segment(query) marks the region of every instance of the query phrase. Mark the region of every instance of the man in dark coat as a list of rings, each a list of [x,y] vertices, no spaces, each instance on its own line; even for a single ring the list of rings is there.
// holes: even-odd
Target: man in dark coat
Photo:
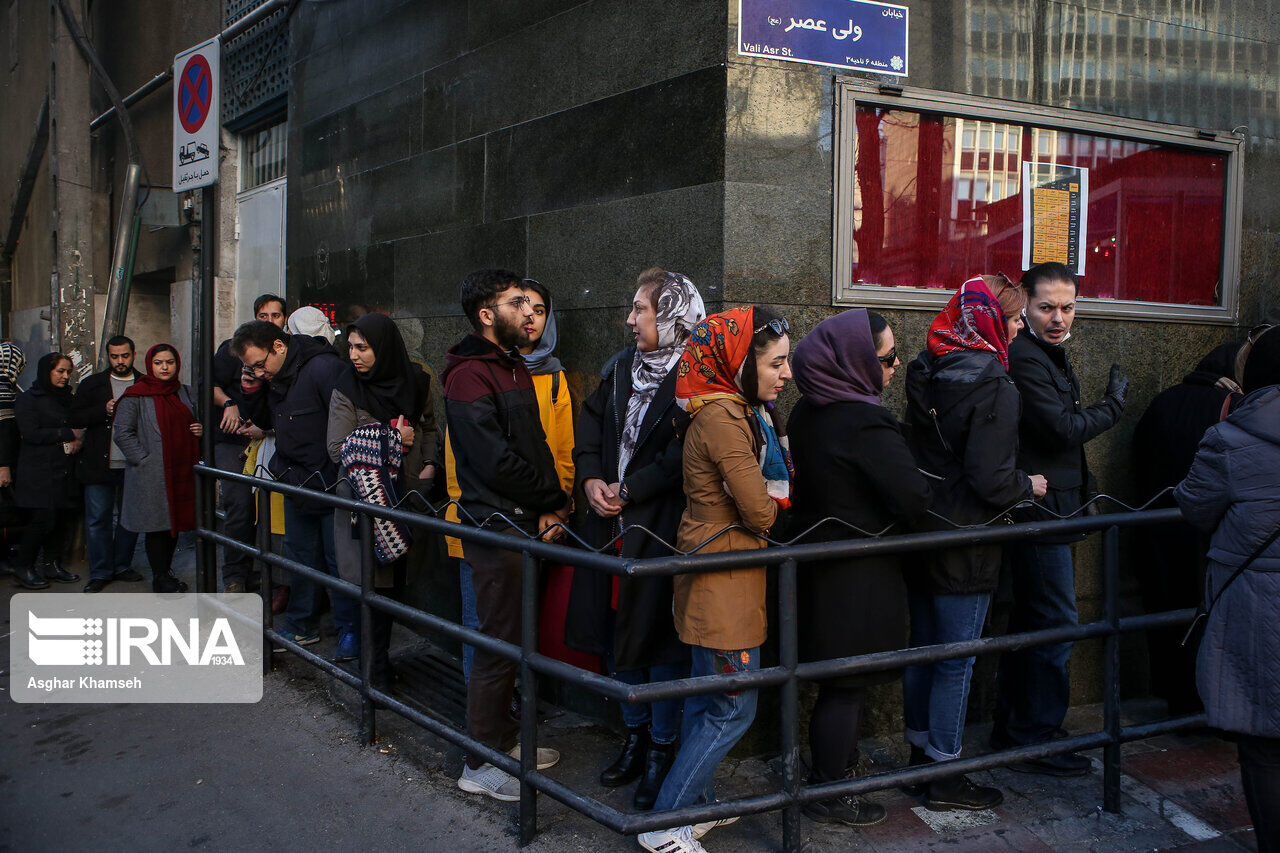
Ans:
[[[1113,364],[1107,390],[1100,402],[1082,407],[1080,385],[1063,345],[1069,338],[1079,286],[1072,272],[1062,264],[1048,263],[1031,268],[1021,280],[1027,291],[1026,332],[1010,344],[1010,373],[1021,396],[1022,410],[1019,431],[1019,468],[1041,472],[1048,479],[1048,493],[1040,504],[1021,513],[1024,520],[1065,516],[1079,511],[1091,486],[1084,444],[1116,424],[1123,410],[1128,384]],[[991,741],[998,746],[1029,745],[1050,741],[1060,729],[1069,705],[1068,661],[1072,643],[1007,652],[998,665],[999,705]],[[1012,580],[1013,601],[1008,631],[1021,632],[1073,625],[1077,622],[1071,538],[1052,537],[1010,545],[1006,564]],[[1015,764],[1017,770],[1061,776],[1083,775],[1089,771],[1090,761],[1077,753]]]
[[[1235,342],[1216,347],[1178,384],[1161,392],[1153,400],[1135,428],[1132,444],[1140,500],[1145,501],[1182,481],[1187,475],[1205,432],[1221,420],[1225,400],[1241,393],[1234,377],[1236,355],[1242,344]],[[1184,521],[1137,528],[1136,571],[1146,612],[1156,612],[1195,607],[1201,596],[1209,538]],[[1182,627],[1149,630],[1147,640],[1152,692],[1168,702],[1171,715],[1199,714],[1203,707],[1195,688],[1195,646],[1180,644],[1185,631]],[[1174,507],[1172,496],[1164,495],[1153,507]]]
[[[253,375],[241,378],[242,413],[261,429],[275,431],[276,451],[267,467],[276,480],[323,491],[337,483],[337,465],[330,458],[326,442],[330,397],[345,366],[326,342],[313,337],[288,335],[272,322],[257,320],[242,325],[232,338],[232,349]],[[302,498],[284,498],[285,556],[306,566],[320,567],[337,578],[332,508]],[[283,616],[281,632],[301,646],[318,643],[315,584],[301,575],[292,576],[289,605]],[[339,633],[339,646],[352,647],[359,635],[359,606],[354,598],[332,593],[333,622]]]
[[[570,500],[560,484],[553,457],[542,428],[532,378],[518,349],[531,339],[533,311],[519,275],[505,270],[485,269],[468,274],[459,291],[462,309],[476,330],[448,351],[443,379],[448,431],[455,455],[462,519],[500,531],[514,526],[528,535],[568,518]],[[522,562],[521,552],[463,542],[464,557],[472,567],[480,632],[509,642],[520,643]],[[517,664],[477,647],[467,690],[468,729],[474,738],[492,749],[514,749],[518,726],[509,715]],[[458,784],[462,790],[510,802],[519,799],[519,783],[504,770],[469,755]],[[560,757],[554,750],[538,748],[538,769],[552,766]],[[553,528],[546,538],[557,538],[561,529]]]
[[[219,470],[243,473],[245,449],[251,440],[262,437],[264,431],[244,419],[240,410],[241,378],[243,365],[233,352],[229,338],[218,347],[213,360],[214,387],[213,392],[215,411],[221,410],[220,424],[214,433],[214,464]],[[222,533],[251,547],[255,541],[255,508],[250,485],[221,481],[217,490],[223,517]],[[252,559],[247,553],[224,547],[221,573],[224,593],[244,592],[252,584]],[[254,319],[269,322],[283,329],[287,311],[283,298],[270,293],[260,295],[254,302]]]
[[[121,450],[110,440],[116,402],[141,375],[134,367],[135,345],[130,338],[118,334],[107,342],[109,368],[88,377],[79,384],[72,405],[70,423],[72,427],[84,429],[83,446],[75,461],[76,474],[84,489],[86,540],[90,573],[84,592],[98,593],[114,580],[141,581],[143,576],[131,568],[138,534],[125,529],[116,518],[122,504],[125,460]]]

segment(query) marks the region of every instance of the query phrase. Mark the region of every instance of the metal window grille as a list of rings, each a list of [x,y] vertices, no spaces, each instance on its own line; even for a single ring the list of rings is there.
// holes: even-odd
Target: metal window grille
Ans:
[[[243,135],[241,139],[240,174],[240,191],[247,191],[284,176],[286,163],[286,124],[280,123],[259,131]]]

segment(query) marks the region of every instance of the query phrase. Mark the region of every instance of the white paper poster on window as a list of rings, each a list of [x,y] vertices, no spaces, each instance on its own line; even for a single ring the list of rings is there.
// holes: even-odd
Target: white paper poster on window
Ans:
[[[1022,266],[1024,270],[1041,263],[1056,262],[1064,264],[1081,277],[1085,272],[1085,243],[1087,232],[1088,192],[1088,169],[1051,163],[1024,161],[1022,165],[1023,231]]]

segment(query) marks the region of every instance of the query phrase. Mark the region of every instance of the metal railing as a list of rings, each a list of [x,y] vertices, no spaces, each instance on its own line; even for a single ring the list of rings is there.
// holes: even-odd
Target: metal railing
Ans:
[[[387,508],[302,487],[196,465],[199,477],[243,483],[258,488],[258,536],[255,548],[212,530],[211,500],[206,498],[197,534],[208,546],[221,545],[253,556],[263,564],[264,635],[268,644],[282,647],[361,694],[359,732],[365,746],[376,739],[376,707],[382,707],[515,776],[520,781],[519,838],[523,847],[537,832],[536,794],[543,793],[616,832],[629,834],[781,809],[784,849],[795,852],[801,847],[800,805],[845,794],[861,794],[1093,748],[1103,748],[1103,809],[1121,812],[1121,744],[1204,724],[1204,715],[1185,716],[1141,725],[1121,725],[1119,645],[1121,634],[1188,624],[1195,614],[1191,609],[1124,617],[1120,615],[1119,528],[1179,521],[1179,509],[1144,509],[1047,521],[787,545],[757,550],[631,559],[491,531],[400,508]],[[1101,730],[977,756],[819,784],[803,784],[799,752],[799,683],[876,672],[986,654],[1096,638],[1104,641],[1103,724]],[[905,553],[1091,532],[1103,530],[1103,619],[1084,624],[800,664],[798,658],[797,565],[809,561]],[[659,812],[624,813],[537,770],[537,681],[540,676],[555,678],[620,702],[638,703],[776,686],[781,692],[782,787],[778,791]],[[763,565],[778,566],[778,665],[753,671],[633,685],[538,654],[538,562],[543,559],[622,576],[639,577],[715,571]],[[458,641],[519,663],[521,759],[477,742],[467,734],[373,686],[371,616],[374,609],[390,615],[401,623]],[[523,554],[521,644],[516,646],[379,594],[374,587],[372,517]],[[270,566],[287,570],[360,601],[362,634],[358,673],[353,673],[287,639],[272,627]],[[361,581],[359,586],[272,553],[270,545],[270,494],[274,492],[358,514],[362,546]],[[211,590],[212,575],[207,556],[203,586]],[[266,654],[263,668],[271,668],[271,654]]]

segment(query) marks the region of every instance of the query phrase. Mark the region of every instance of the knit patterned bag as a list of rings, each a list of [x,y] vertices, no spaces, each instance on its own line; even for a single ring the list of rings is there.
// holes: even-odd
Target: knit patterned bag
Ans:
[[[389,507],[397,503],[395,484],[403,457],[402,439],[399,431],[379,422],[356,428],[345,440],[340,451],[340,459],[358,499],[378,506]],[[373,521],[375,556],[380,563],[390,563],[407,552],[412,542],[412,534],[406,525],[374,516]],[[351,524],[358,529],[358,517],[353,514]]]

